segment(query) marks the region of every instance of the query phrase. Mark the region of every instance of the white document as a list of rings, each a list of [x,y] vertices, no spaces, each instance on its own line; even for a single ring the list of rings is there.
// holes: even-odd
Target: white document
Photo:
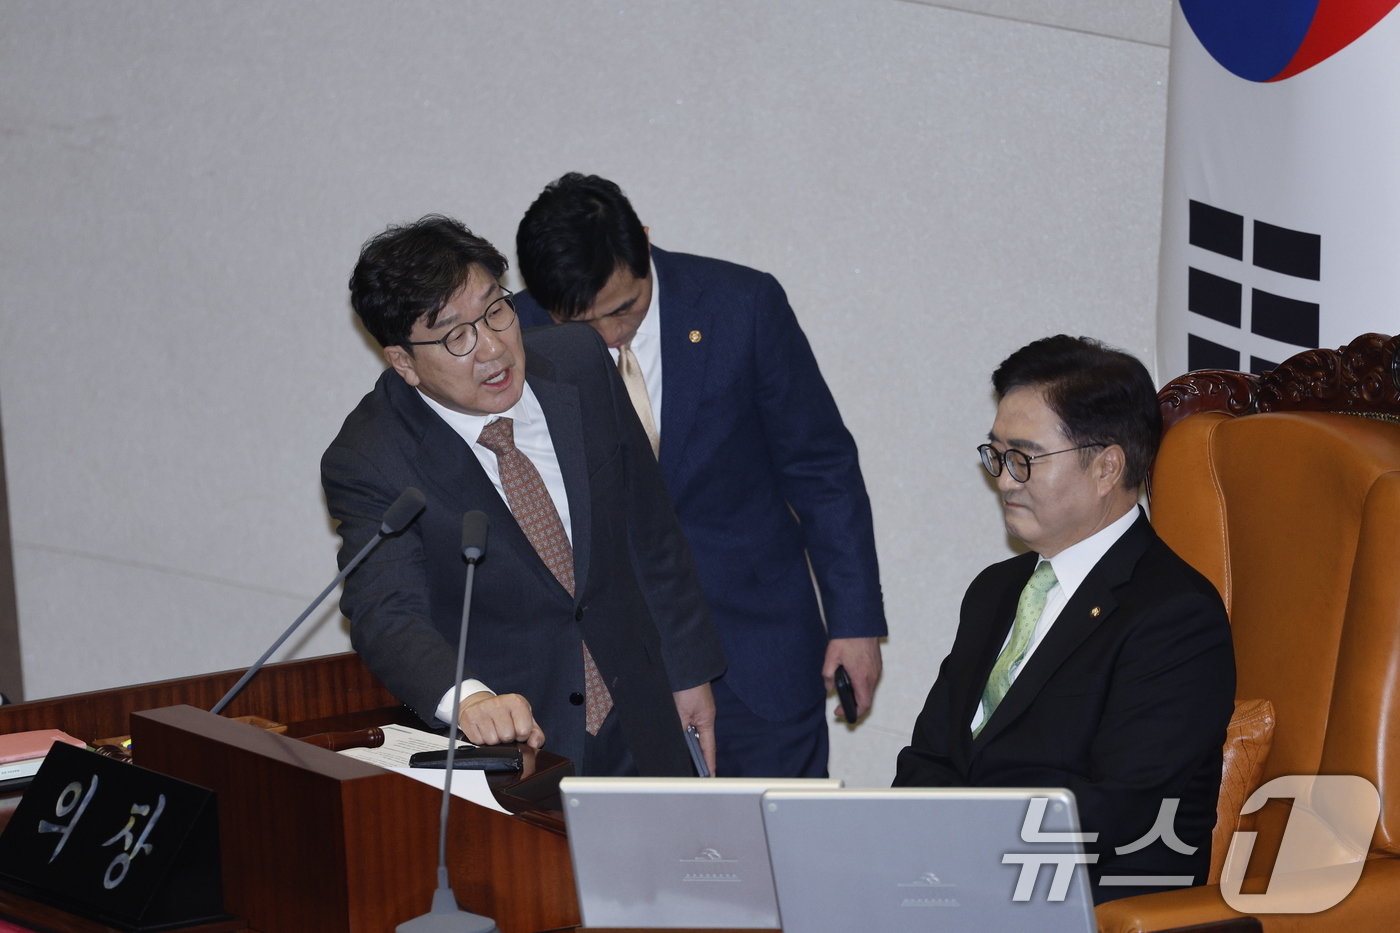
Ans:
[[[408,768],[409,757],[416,752],[446,750],[448,743],[447,737],[395,724],[382,726],[385,737],[384,744],[377,748],[356,748],[344,750],[339,753],[401,774],[441,790],[448,772],[442,768]],[[498,803],[488,785],[485,773],[479,770],[458,770],[452,773],[452,794],[478,805],[504,813],[510,813]],[[459,743],[459,747],[471,747],[463,743]]]

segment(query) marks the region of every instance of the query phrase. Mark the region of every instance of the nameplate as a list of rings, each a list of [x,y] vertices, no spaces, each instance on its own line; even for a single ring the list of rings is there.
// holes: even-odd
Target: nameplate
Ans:
[[[214,792],[161,774],[71,746],[54,745],[24,795],[0,838],[0,886],[127,931],[149,931],[224,919]]]

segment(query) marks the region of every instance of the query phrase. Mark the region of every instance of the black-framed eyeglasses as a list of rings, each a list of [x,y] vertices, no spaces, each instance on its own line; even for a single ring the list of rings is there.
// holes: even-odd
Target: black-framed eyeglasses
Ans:
[[[1004,467],[1013,480],[1022,483],[1029,481],[1032,462],[1062,453],[1076,451],[1094,447],[1104,447],[1103,443],[1097,442],[1031,456],[1018,449],[1009,448],[1002,453],[990,444],[982,444],[977,449],[983,466],[992,477],[999,477]]]
[[[464,358],[473,352],[478,342],[477,323],[484,323],[491,331],[504,332],[516,321],[516,314],[512,293],[507,289],[502,288],[503,294],[492,301],[481,316],[473,320],[456,325],[441,338],[427,341],[404,341],[403,346],[424,346],[441,344],[451,355]]]

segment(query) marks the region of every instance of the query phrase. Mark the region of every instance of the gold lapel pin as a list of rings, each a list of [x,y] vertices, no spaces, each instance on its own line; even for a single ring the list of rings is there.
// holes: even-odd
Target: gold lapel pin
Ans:
[[[704,337],[699,329],[689,331],[688,337],[689,341],[694,344],[700,342]]]
[[[1090,610],[1090,614],[1091,618],[1098,618],[1102,612],[1101,607],[1095,606]]]

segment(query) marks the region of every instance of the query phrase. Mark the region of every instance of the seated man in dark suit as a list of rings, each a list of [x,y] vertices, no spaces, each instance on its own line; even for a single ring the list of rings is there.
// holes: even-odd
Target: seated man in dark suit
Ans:
[[[510,295],[499,283],[507,262],[498,251],[454,220],[432,215],[410,225],[390,228],[365,244],[350,283],[352,305],[391,366],[349,416],[321,462],[328,508],[342,538],[341,566],[376,533],[385,510],[408,485],[424,492],[427,508],[403,535],[387,539],[346,582],[340,606],[351,622],[352,642],[371,670],[425,721],[457,722],[470,742],[543,744],[574,761],[580,774],[693,774],[682,728],[695,725],[712,768],[714,759],[712,680],[723,671],[722,653],[705,607],[692,562],[640,424],[602,342],[585,326],[522,334]],[[477,570],[460,709],[451,705],[466,568],[460,546],[463,514],[483,510],[491,523],[486,554]]]
[[[1089,340],[1061,336],[1036,341],[1008,357],[992,377],[999,402],[991,432],[978,451],[1000,494],[1007,532],[1032,550],[983,570],[965,593],[957,635],[897,764],[896,786],[1067,787],[1075,793],[1084,833],[1097,833],[1090,870],[1096,901],[1205,881],[1221,775],[1222,747],[1235,693],[1233,651],[1225,609],[1214,587],[1162,543],[1137,505],[1138,491],[1156,454],[1162,424],[1150,375],[1137,359]]]

